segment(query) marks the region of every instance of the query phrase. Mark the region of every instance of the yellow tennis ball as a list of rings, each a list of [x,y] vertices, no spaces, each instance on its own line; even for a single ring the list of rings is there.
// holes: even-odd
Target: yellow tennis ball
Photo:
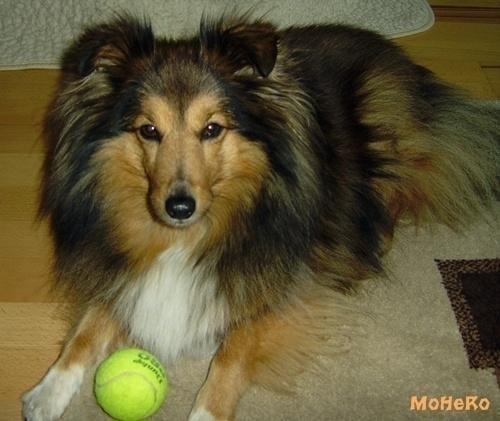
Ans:
[[[168,380],[164,368],[153,355],[143,350],[135,348],[125,348],[117,351],[99,365],[95,377],[94,390],[97,401],[104,411],[113,418],[124,421],[136,421],[149,417],[157,411],[163,403],[169,390]]]

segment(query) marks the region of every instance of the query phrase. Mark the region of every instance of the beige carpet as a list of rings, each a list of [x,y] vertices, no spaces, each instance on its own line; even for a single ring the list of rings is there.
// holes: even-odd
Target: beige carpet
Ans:
[[[436,419],[487,420],[500,419],[500,392],[492,369],[470,369],[462,338],[435,259],[479,259],[500,257],[500,218],[489,224],[482,222],[471,226],[466,233],[457,234],[444,227],[436,227],[431,231],[416,233],[414,228],[403,228],[398,231],[393,250],[388,257],[388,266],[391,272],[390,279],[369,282],[363,292],[354,302],[370,316],[364,321],[364,333],[353,338],[352,350],[324,363],[321,377],[305,373],[300,379],[301,388],[297,396],[283,396],[254,387],[243,399],[238,411],[238,420],[312,420],[401,420],[405,419],[432,420]],[[158,420],[185,420],[197,390],[204,378],[208,361],[185,361],[169,369],[173,386],[172,391],[161,412],[152,419]],[[410,411],[410,400],[412,396],[431,398],[445,396],[460,398],[471,396],[488,399],[491,405],[487,411]],[[107,419],[96,406],[92,397],[90,379],[86,380],[84,394],[74,401],[66,415],[65,420]],[[500,204],[496,209],[496,215],[500,216]]]

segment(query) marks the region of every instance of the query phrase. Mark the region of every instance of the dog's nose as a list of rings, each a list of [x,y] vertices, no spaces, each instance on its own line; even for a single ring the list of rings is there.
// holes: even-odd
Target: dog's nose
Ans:
[[[192,197],[184,195],[173,195],[168,198],[165,205],[168,215],[174,219],[179,220],[183,220],[187,219],[192,216],[195,210],[196,206],[196,202]]]

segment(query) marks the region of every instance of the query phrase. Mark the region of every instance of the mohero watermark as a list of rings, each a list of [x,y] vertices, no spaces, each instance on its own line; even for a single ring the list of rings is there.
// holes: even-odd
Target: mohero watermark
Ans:
[[[475,395],[468,395],[460,397],[456,397],[451,395],[435,396],[425,396],[427,395],[420,396],[414,395],[410,397],[410,410],[413,411],[485,411],[489,410],[491,403],[488,398]]]

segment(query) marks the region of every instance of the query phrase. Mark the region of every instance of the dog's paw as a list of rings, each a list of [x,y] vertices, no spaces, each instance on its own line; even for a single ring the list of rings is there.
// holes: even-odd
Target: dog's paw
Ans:
[[[217,421],[217,420],[210,412],[205,409],[201,407],[199,407],[193,409],[188,419],[188,421]]]
[[[52,367],[39,384],[23,395],[22,399],[23,405],[23,416],[26,421],[54,421],[59,419],[68,405],[71,399],[79,390],[82,382],[84,372],[82,367],[73,367],[70,369],[63,370]]]

